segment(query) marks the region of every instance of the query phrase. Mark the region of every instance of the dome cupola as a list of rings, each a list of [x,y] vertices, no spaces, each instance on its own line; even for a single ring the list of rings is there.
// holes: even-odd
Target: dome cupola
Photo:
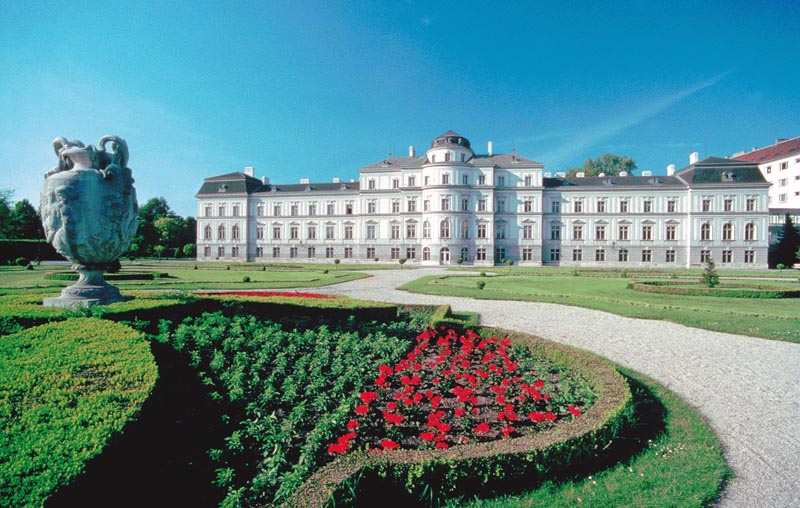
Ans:
[[[460,162],[465,162],[472,158],[474,154],[471,149],[470,140],[451,130],[437,137],[431,142],[431,146],[427,153],[427,163]]]

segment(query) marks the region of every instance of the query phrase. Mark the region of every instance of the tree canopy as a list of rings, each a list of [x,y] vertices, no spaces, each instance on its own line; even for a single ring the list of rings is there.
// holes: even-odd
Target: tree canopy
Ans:
[[[797,254],[800,247],[800,234],[792,221],[791,216],[787,213],[785,217],[785,221],[781,239],[776,245],[771,256],[771,266],[775,266],[782,264],[787,267],[791,267],[798,259]]]
[[[593,176],[598,176],[601,174],[608,176],[616,176],[622,171],[626,171],[630,176],[638,168],[634,158],[624,155],[618,155],[607,153],[594,159],[590,158],[586,160],[581,168],[572,167],[567,170],[568,176],[575,177],[578,172],[584,172],[586,177]]]
[[[193,244],[188,251],[193,252],[196,239],[196,220],[192,217],[183,218],[176,214],[169,206],[165,198],[161,197],[150,198],[144,205],[140,206],[137,231],[126,256],[132,258],[150,256],[160,256],[178,257],[186,253],[185,245]]]
[[[19,201],[12,205],[11,198],[14,192],[7,190],[0,190],[0,238],[5,239],[44,239],[44,235],[39,214],[35,207],[26,199]]]

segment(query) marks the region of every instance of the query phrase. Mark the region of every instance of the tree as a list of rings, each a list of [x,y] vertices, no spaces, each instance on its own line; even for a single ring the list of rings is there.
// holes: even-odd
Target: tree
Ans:
[[[14,192],[7,190],[0,190],[0,238],[6,239],[12,237],[12,221],[13,211],[11,207],[11,197]]]
[[[800,234],[797,230],[792,221],[791,216],[787,213],[785,217],[785,221],[782,233],[782,237],[776,245],[772,254],[772,266],[776,266],[780,263],[790,268],[798,259],[797,252],[800,247]]]
[[[140,207],[139,216],[149,223],[154,223],[156,219],[164,217],[175,217],[176,215],[170,208],[165,198],[161,197],[149,199],[145,204]]]
[[[716,271],[715,264],[712,258],[709,256],[706,262],[706,265],[703,272],[702,279],[703,283],[709,288],[713,288],[719,284],[719,277]]]
[[[44,239],[44,234],[39,214],[33,206],[27,199],[23,199],[15,204],[11,217],[13,238],[24,239]]]
[[[585,161],[582,168],[578,168],[572,167],[568,169],[568,176],[575,177],[578,172],[584,172],[586,177],[593,176],[599,176],[601,173],[607,176],[613,176],[617,175],[622,171],[626,171],[630,176],[638,168],[634,159],[625,155],[621,156],[607,153],[602,156],[595,159],[590,158]]]
[[[195,243],[188,243],[184,245],[182,249],[184,256],[189,257],[195,257],[196,253],[196,247]]]

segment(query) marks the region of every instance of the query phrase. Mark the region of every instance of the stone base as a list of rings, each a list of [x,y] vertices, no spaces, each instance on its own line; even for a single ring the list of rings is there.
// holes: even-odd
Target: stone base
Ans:
[[[98,305],[105,305],[130,300],[134,297],[120,295],[119,289],[108,284],[104,278],[102,269],[88,269],[84,266],[75,267],[79,274],[79,279],[75,284],[62,290],[60,297],[43,299],[43,306],[56,306],[70,308],[86,308]]]

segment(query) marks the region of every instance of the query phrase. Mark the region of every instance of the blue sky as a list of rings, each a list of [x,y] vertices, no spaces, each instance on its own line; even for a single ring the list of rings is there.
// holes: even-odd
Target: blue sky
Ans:
[[[195,215],[194,195],[205,177],[238,171],[248,164],[277,183],[357,178],[357,169],[392,154],[404,155],[412,144],[420,154],[435,136],[452,129],[469,138],[477,152],[485,152],[487,140],[493,140],[495,153],[511,151],[544,163],[546,171],[560,171],[607,152],[633,156],[640,167],[661,175],[669,162],[684,168],[690,152],[720,156],[800,135],[800,66],[797,61],[800,2],[741,1],[697,2],[676,0],[632,2],[509,1],[505,2],[305,2],[0,2],[0,189],[14,189],[13,200],[27,198],[36,205],[43,174],[56,163],[50,141],[59,135],[93,144],[106,133],[127,138],[140,203],[162,195],[180,215]]]

